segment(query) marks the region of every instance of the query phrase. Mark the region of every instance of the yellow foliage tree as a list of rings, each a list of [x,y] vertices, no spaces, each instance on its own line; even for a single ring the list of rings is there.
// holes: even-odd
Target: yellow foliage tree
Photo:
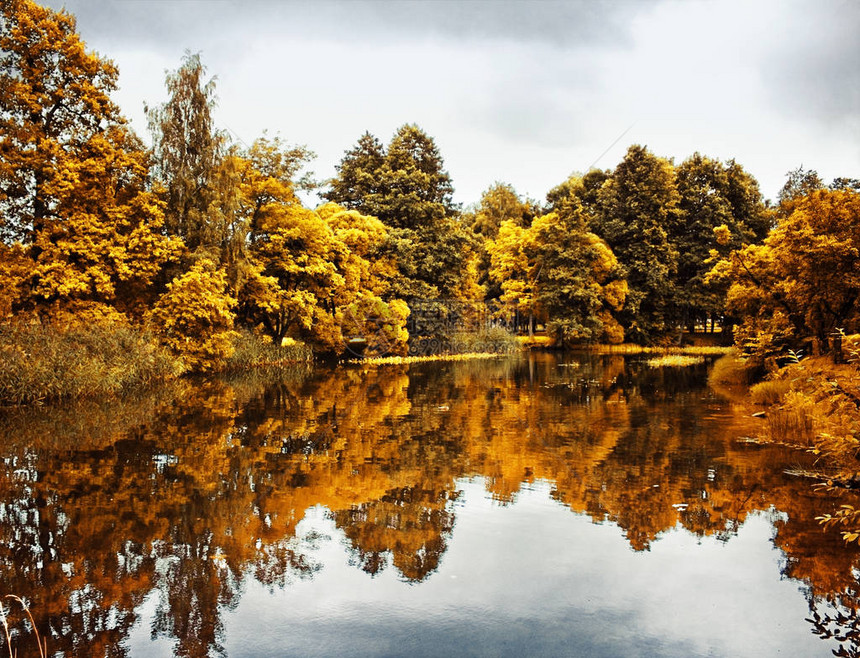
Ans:
[[[718,262],[709,274],[710,278],[729,282],[728,309],[743,319],[736,338],[749,353],[764,355],[781,351],[803,339],[816,338],[823,344],[841,329],[851,334],[860,328],[860,194],[849,190],[818,190],[793,201],[791,213],[781,220],[762,245],[751,245],[736,251]]]
[[[340,351],[343,340],[339,330],[337,296],[346,283],[335,263],[342,258],[345,246],[336,239],[332,230],[317,214],[296,204],[269,202],[260,210],[259,227],[251,247],[252,255],[257,265],[257,271],[248,281],[242,293],[243,311],[252,319],[263,324],[269,334],[278,341],[289,335],[303,338],[326,350]]]
[[[261,323],[277,342],[288,336],[300,338],[326,351],[342,352],[349,337],[365,338],[372,352],[405,353],[408,336],[404,326],[409,310],[401,300],[382,301],[396,273],[394,263],[387,257],[378,257],[387,237],[387,229],[376,219],[329,203],[314,212],[279,195],[271,194],[260,205],[255,214],[251,250],[256,269],[243,288],[241,298],[243,311],[250,320]]]
[[[547,330],[561,344],[567,342],[592,342],[600,340],[612,343],[621,343],[625,332],[615,316],[623,308],[628,292],[628,285],[614,253],[602,239],[587,230],[582,207],[577,204],[563,212],[546,214],[536,219],[529,230],[532,234],[533,261],[538,268],[536,279],[537,300],[547,315]]]
[[[506,220],[501,222],[496,239],[487,242],[487,250],[490,256],[489,277],[501,285],[502,292],[500,299],[504,306],[506,316],[509,320],[517,313],[530,319],[529,326],[531,331],[534,318],[542,319],[541,307],[538,303],[535,288],[535,281],[540,268],[530,257],[534,234],[515,220]]]
[[[238,334],[233,330],[235,299],[226,292],[227,281],[223,271],[216,271],[212,262],[202,258],[190,270],[179,276],[167,285],[167,290],[157,302],[151,312],[151,322],[166,344],[181,356],[187,368],[193,371],[209,371],[219,369],[232,354],[234,341]]]
[[[366,340],[365,354],[406,354],[409,335],[405,326],[410,310],[403,300],[390,296],[392,282],[398,275],[397,265],[385,248],[389,230],[377,219],[354,210],[348,210],[334,203],[328,203],[316,209],[317,213],[332,230],[335,236],[347,249],[341,252],[342,261],[337,264],[344,277],[344,288],[340,292],[338,302],[343,310],[342,333]]]
[[[95,317],[140,317],[150,285],[164,263],[175,254],[180,244],[158,234],[163,220],[162,208],[146,186],[148,162],[142,144],[131,132],[108,94],[116,88],[117,69],[110,61],[88,52],[75,31],[75,19],[64,12],[54,12],[27,0],[11,0],[2,4],[0,91],[4,100],[0,119],[0,236],[8,244],[19,243],[13,257],[29,259],[29,273],[14,286],[17,295],[10,302],[13,308],[34,308],[56,317],[67,317],[72,309],[90,309]]]
[[[490,276],[502,285],[501,301],[506,303],[509,315],[515,311],[546,322],[549,331],[562,341],[586,341],[603,340],[614,343],[623,341],[624,331],[615,316],[624,305],[628,289],[615,255],[603,240],[587,231],[581,205],[577,201],[575,207],[537,217],[527,229],[510,220],[502,222],[497,239],[487,245],[491,259]]]
[[[117,126],[89,140],[82,152],[84,159],[67,162],[62,191],[57,194],[57,218],[43,221],[41,229],[35,233],[30,250],[33,268],[27,282],[32,303],[37,305],[72,306],[82,303],[109,305],[132,318],[141,318],[149,299],[149,288],[165,263],[179,253],[182,242],[157,234],[162,222],[161,206],[152,194],[144,189],[146,173],[145,156],[136,138],[122,126]]]

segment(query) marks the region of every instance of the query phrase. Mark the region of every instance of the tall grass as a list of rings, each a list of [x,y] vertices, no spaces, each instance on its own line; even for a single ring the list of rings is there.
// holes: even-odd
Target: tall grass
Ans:
[[[4,598],[19,602],[25,614],[35,635],[36,642],[40,658],[47,658],[47,639],[41,638],[35,621],[26,602],[16,595],[6,595]],[[9,613],[4,606],[2,600],[0,600],[0,625],[2,625],[9,655],[10,658],[17,658],[18,652],[12,648],[12,633],[9,622]]]
[[[425,337],[419,336],[410,338],[409,347],[409,357],[437,357],[464,354],[509,354],[521,350],[521,345],[516,336],[502,327],[495,327],[472,332],[457,332],[437,337]]]
[[[814,446],[818,438],[813,415],[806,409],[794,407],[795,408],[776,408],[771,410],[766,417],[768,438],[772,442],[792,445],[809,446]]]
[[[759,405],[770,406],[780,403],[785,395],[791,390],[791,381],[787,379],[770,379],[754,384],[750,389],[750,399],[753,404]]]
[[[758,372],[758,368],[738,355],[737,350],[732,350],[715,362],[709,375],[709,385],[716,387],[730,388],[739,387],[747,387],[753,383]]]
[[[449,352],[453,354],[466,354],[483,353],[506,354],[518,351],[522,347],[514,334],[501,327],[494,327],[475,332],[453,334],[449,348]]]
[[[228,371],[238,371],[249,370],[264,367],[280,367],[288,364],[311,361],[313,357],[312,349],[302,342],[290,341],[284,345],[276,344],[266,337],[263,337],[243,329],[234,343],[234,351],[232,355],[227,361],[224,369]]]
[[[0,331],[0,403],[13,404],[30,403],[62,398],[113,395],[180,376],[182,369],[181,363],[149,335],[133,328],[113,325],[80,327],[67,331],[60,331],[49,326],[33,325],[2,325]]]

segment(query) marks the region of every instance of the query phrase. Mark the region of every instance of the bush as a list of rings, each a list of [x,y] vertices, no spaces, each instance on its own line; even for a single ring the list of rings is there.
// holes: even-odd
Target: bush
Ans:
[[[212,262],[204,259],[199,261],[188,271],[174,279],[152,310],[151,319],[164,341],[183,361],[190,371],[209,371],[221,369],[233,353],[233,344],[238,334],[233,330],[235,299],[226,292],[226,278],[223,272],[215,270]]]
[[[61,398],[118,394],[153,383],[175,378],[183,372],[181,363],[157,343],[153,337],[127,326],[94,325],[61,331],[52,327],[35,325],[2,325],[0,329],[0,402],[19,404]]]

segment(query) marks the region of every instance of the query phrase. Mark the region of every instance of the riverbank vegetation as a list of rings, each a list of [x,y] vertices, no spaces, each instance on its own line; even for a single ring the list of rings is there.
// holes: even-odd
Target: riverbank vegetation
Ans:
[[[522,198],[511,185],[496,181],[475,204],[464,208],[453,201],[454,186],[434,139],[413,123],[400,126],[387,143],[366,132],[344,155],[332,180],[317,183],[307,168],[314,155],[308,148],[265,135],[249,144],[234,142],[215,122],[216,88],[199,55],[188,53],[166,79],[167,101],[147,108],[149,146],[134,133],[111,96],[118,84],[118,70],[109,59],[85,49],[72,15],[47,9],[29,0],[12,0],[2,5],[0,85],[6,105],[0,119],[0,312],[6,350],[19,360],[0,397],[9,403],[115,390],[190,373],[241,369],[319,355],[353,358],[510,350],[518,336],[529,345],[548,343],[559,348],[633,344],[639,349],[681,346],[685,335],[707,336],[713,349],[737,342],[748,359],[777,358],[795,335],[826,347],[833,331],[854,321],[856,301],[852,255],[856,261],[856,181],[838,179],[828,188],[810,172],[793,172],[778,206],[764,202],[755,179],[733,160],[723,162],[698,153],[677,164],[634,144],[614,169],[573,173],[548,192],[544,203]],[[133,338],[134,348],[114,350],[106,340],[104,356],[73,348],[80,364],[60,351],[82,339],[81,329]],[[315,190],[323,205],[308,208],[298,195]]]
[[[739,320],[734,333],[738,354],[712,374],[712,378],[750,382],[749,401],[760,407],[764,420],[762,440],[810,450],[817,457],[815,470],[803,472],[818,481],[826,492],[852,498],[833,513],[820,516],[821,523],[841,526],[846,541],[860,540],[860,502],[852,492],[860,487],[860,361],[858,335],[860,328],[860,180],[838,179],[826,187],[814,171],[798,170],[788,179],[774,213],[776,224],[762,243],[736,249],[717,262],[706,278],[727,287],[727,310]],[[727,239],[728,229],[722,226],[716,233]]]

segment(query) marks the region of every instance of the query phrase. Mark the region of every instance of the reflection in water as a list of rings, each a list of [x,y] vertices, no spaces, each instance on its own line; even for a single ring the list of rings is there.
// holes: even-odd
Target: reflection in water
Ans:
[[[632,551],[645,551],[679,527],[692,536],[730,542],[752,512],[767,511],[775,526],[775,544],[784,552],[783,575],[803,584],[809,606],[808,626],[841,655],[858,655],[856,554],[841,547],[838,537],[822,534],[813,518],[833,503],[813,494],[806,483],[786,478],[781,471],[805,457],[775,448],[737,444],[734,438],[756,432],[753,422],[704,388],[704,369],[650,369],[640,360],[580,354],[378,368],[344,367],[323,371],[297,370],[270,382],[257,376],[227,383],[182,382],[139,399],[42,409],[6,410],[0,417],[3,463],[0,472],[0,575],[3,592],[25,596],[52,651],[67,656],[124,656],[145,601],[155,600],[150,629],[153,640],[170,640],[176,656],[225,655],[224,615],[237,610],[248,587],[281,590],[315,578],[327,568],[318,550],[331,536],[296,531],[309,509],[323,509],[348,548],[352,569],[376,577],[391,571],[408,584],[432,582],[455,535],[464,478],[479,478],[496,507],[514,507],[524,490],[548,482],[551,498],[581,516],[621,529]],[[16,623],[14,642],[27,643],[23,623]]]

